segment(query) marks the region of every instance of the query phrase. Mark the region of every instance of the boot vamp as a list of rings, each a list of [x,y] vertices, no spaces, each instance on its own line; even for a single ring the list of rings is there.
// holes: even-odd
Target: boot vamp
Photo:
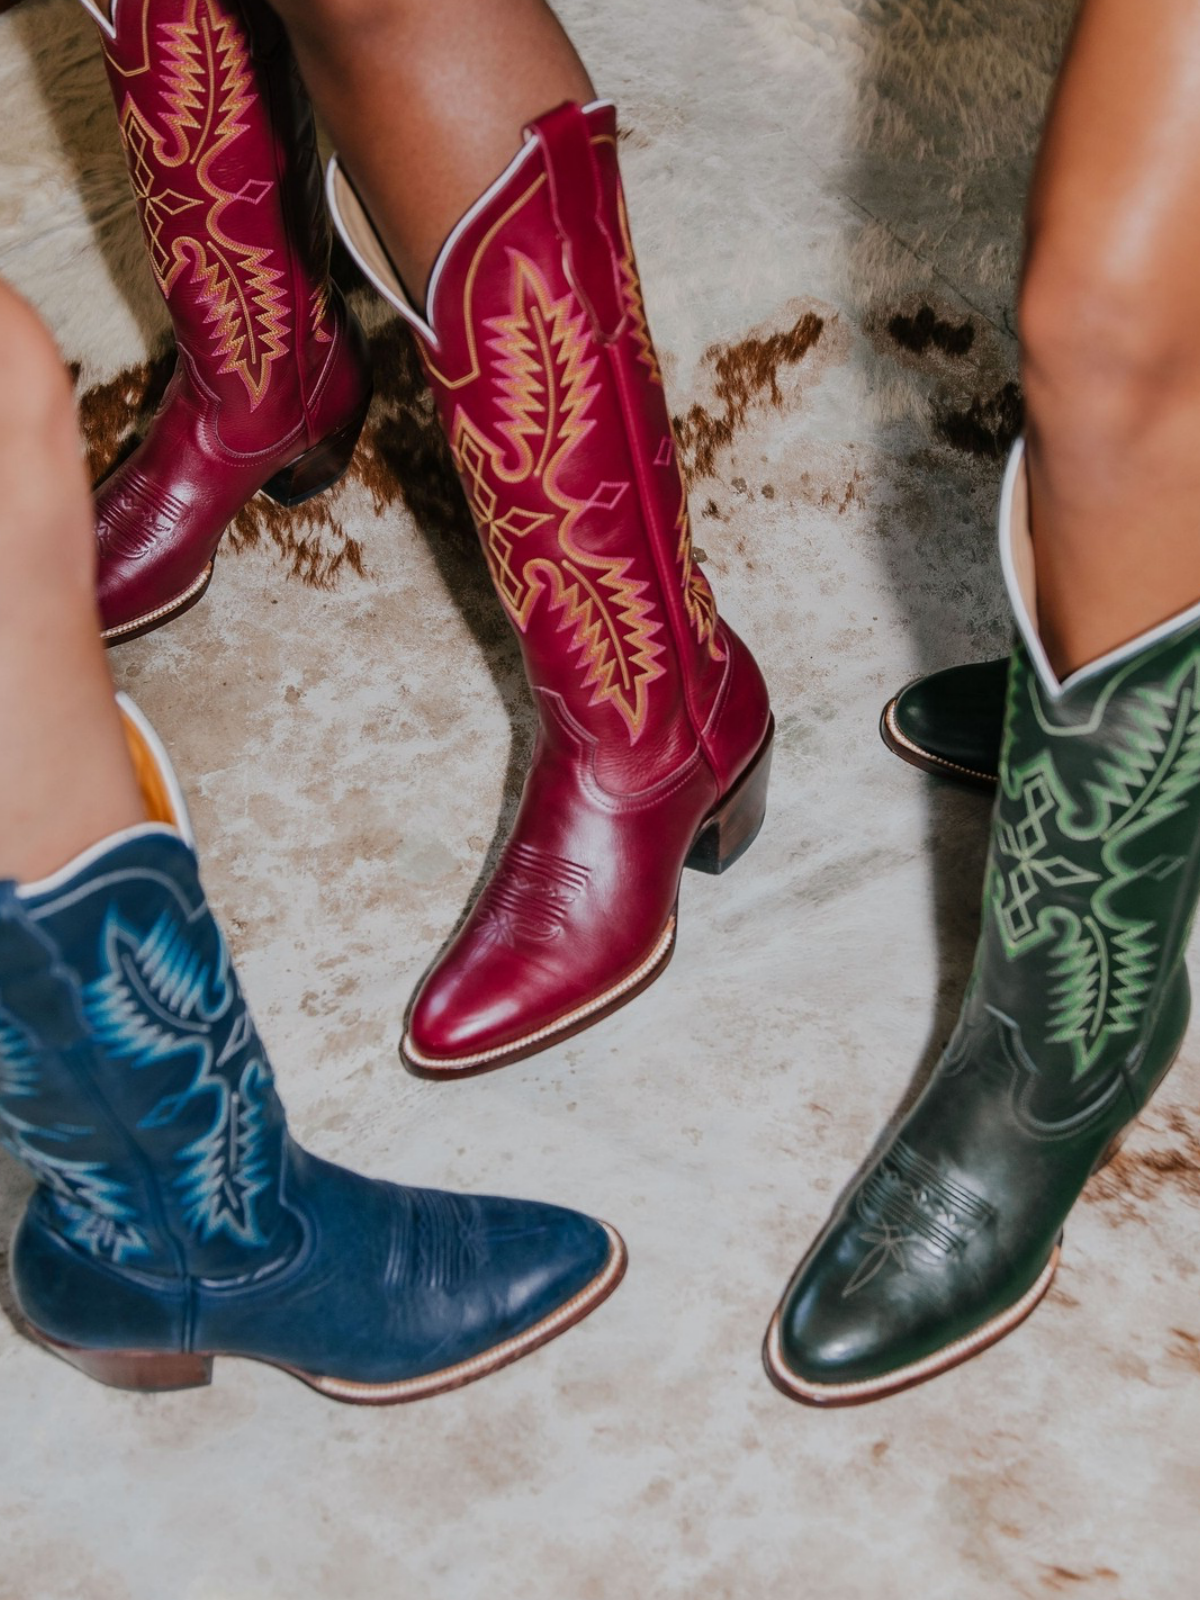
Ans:
[[[502,1047],[593,1003],[630,977],[660,949],[672,915],[684,859],[716,793],[711,773],[698,757],[651,790],[622,797],[600,788],[587,761],[543,751],[534,760],[513,831],[496,868],[451,947],[422,984],[409,1016],[409,1040],[428,1057],[456,1057]]]
[[[895,1373],[986,1327],[1021,1300],[1049,1262],[1065,1217],[1108,1141],[1131,1113],[1123,1097],[1117,1106],[1102,1086],[1094,1086],[1096,1108],[1071,1131],[1032,1132],[1019,1108],[1020,1078],[994,1032],[965,1067],[941,1069],[881,1156],[852,1187],[788,1291],[782,1311],[782,1349],[789,1368],[811,1383],[858,1383]]]
[[[97,594],[103,627],[119,627],[179,598],[212,559],[227,525],[270,476],[304,448],[303,414],[283,439],[266,437],[264,449],[238,456],[219,445],[213,423],[213,409],[178,373],[168,396],[137,449],[99,485],[94,496],[98,553]]]
[[[195,1349],[260,1357],[316,1374],[364,1382],[384,1382],[419,1376],[466,1361],[525,1331],[567,1304],[602,1272],[609,1255],[609,1238],[600,1225],[578,1212],[535,1202],[454,1194],[369,1180],[291,1147],[284,1199],[304,1221],[305,1245],[288,1266],[256,1284],[197,1284]]]

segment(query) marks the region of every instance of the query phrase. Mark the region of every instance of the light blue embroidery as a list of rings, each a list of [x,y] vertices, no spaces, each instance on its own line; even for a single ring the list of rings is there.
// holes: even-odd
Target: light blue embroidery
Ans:
[[[207,1027],[221,1019],[233,1001],[228,955],[222,940],[217,940],[215,969],[188,941],[187,930],[165,911],[143,939],[115,913],[108,914],[103,931],[101,957],[107,972],[87,986],[84,999],[87,1018],[99,1045],[110,1055],[141,1068],[178,1053],[189,1045],[206,1044]]]
[[[0,1099],[29,1097],[38,1093],[40,1080],[37,1055],[27,1033],[0,1009]]]
[[[271,1080],[260,1059],[252,1058],[246,1065],[236,1090],[228,1090],[221,1079],[209,1079],[207,1084],[222,1089],[216,1118],[208,1132],[177,1154],[177,1159],[186,1164],[186,1170],[175,1182],[183,1198],[184,1215],[190,1227],[206,1242],[222,1232],[250,1245],[263,1242],[254,1213],[254,1200],[269,1186],[271,1174],[266,1152],[266,1108]]]
[[[138,1129],[150,1133],[204,1115],[203,1100],[212,1104],[208,1129],[174,1155],[184,1168],[175,1181],[187,1225],[206,1243],[222,1233],[243,1244],[263,1242],[254,1202],[269,1185],[268,1114],[271,1078],[258,1055],[253,1056],[235,1078],[238,1060],[259,1041],[233,980],[226,946],[217,935],[208,960],[197,949],[187,926],[165,911],[144,938],[112,912],[106,920],[101,954],[105,972],[84,990],[85,1012],[99,1044],[111,1058],[128,1062],[138,1072],[167,1061],[191,1059],[191,1081],[156,1100],[137,1122]],[[224,1045],[214,1066],[214,1024],[228,1024]]]
[[[112,1176],[104,1162],[80,1161],[46,1151],[31,1142],[32,1138],[65,1142],[81,1133],[91,1133],[89,1129],[47,1129],[35,1127],[8,1112],[5,1117],[0,1140],[17,1159],[25,1164],[48,1191],[64,1222],[66,1235],[94,1255],[118,1262],[150,1253],[146,1236],[136,1222],[137,1213],[128,1202],[128,1189]]]

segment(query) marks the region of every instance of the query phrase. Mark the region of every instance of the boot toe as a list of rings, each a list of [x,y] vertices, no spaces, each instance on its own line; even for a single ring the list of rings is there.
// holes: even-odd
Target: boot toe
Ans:
[[[997,773],[1007,682],[1007,659],[956,666],[919,679],[901,691],[885,711],[885,738],[899,754],[914,757],[948,774],[990,783]]]
[[[805,1399],[829,1403],[868,1398],[913,1380],[912,1369],[921,1369],[988,1315],[988,1281],[996,1276],[987,1266],[990,1248],[975,1256],[970,1247],[944,1252],[932,1247],[914,1225],[900,1226],[868,1208],[859,1193],[835,1218],[797,1272],[782,1301],[767,1356],[778,1379]]]
[[[569,1013],[588,988],[577,983],[574,992],[569,977],[507,952],[492,950],[481,957],[479,952],[453,953],[426,978],[410,1009],[401,1051],[406,1063],[418,1073],[468,1073],[501,1064],[526,1049],[550,1041],[559,1018]]]
[[[603,1274],[615,1249],[611,1233],[601,1224],[583,1213],[554,1205],[508,1200],[480,1201],[487,1259],[486,1273],[497,1324],[492,1331],[508,1337],[524,1331],[568,1305]]]
[[[617,1235],[586,1215],[557,1206],[491,1197],[471,1198],[418,1190],[409,1195],[418,1215],[419,1254],[391,1287],[394,1327],[403,1329],[404,1375],[429,1377],[525,1352],[573,1324],[603,1299],[620,1278],[625,1255]]]
[[[779,1310],[772,1362],[780,1378],[795,1380],[795,1385],[807,1398],[820,1399],[822,1390],[832,1395],[844,1387],[873,1384],[886,1379],[889,1374],[912,1359],[911,1331],[901,1328],[876,1296],[857,1304],[845,1294],[846,1277],[831,1276],[817,1261],[801,1272],[789,1290]]]
[[[522,1007],[514,986],[506,992],[486,983],[468,984],[457,981],[452,973],[438,973],[422,987],[410,1011],[401,1050],[408,1065],[418,1070],[451,1072],[485,1064],[492,1052],[503,1053],[512,1040],[522,1034]]]
[[[963,1249],[943,1252],[889,1227],[864,1227],[857,1221],[834,1226],[801,1267],[785,1295],[768,1336],[767,1364],[780,1386],[812,1404],[845,1404],[874,1399],[937,1375],[982,1350],[1018,1325],[1040,1300],[1054,1274],[1058,1252],[1007,1256],[986,1236]]]

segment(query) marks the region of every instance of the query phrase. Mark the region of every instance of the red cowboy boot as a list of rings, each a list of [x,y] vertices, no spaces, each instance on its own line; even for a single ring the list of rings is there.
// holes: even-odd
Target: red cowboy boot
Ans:
[[[411,1008],[402,1052],[411,1069],[438,1077],[488,1070],[547,1047],[623,1004],[661,972],[672,950],[682,868],[721,872],[750,844],[763,819],[772,733],[767,694],[754,659],[722,621],[692,554],[686,494],[630,242],[617,163],[615,113],[609,103],[563,106],[531,124],[523,151],[455,227],[433,271],[427,323],[413,311],[357,197],[335,163],[328,183],[335,222],[365,271],[413,327],[501,602],[517,629],[541,724],[516,823],[497,867],[451,947],[426,978]]]
[[[290,506],[332,485],[348,465],[369,404],[371,385],[364,337],[328,275],[330,234],[323,206],[312,119],[280,23],[256,0],[83,0],[98,21],[128,163],[153,269],[174,324],[178,364],[160,409],[140,447],[97,488],[98,596],[104,638],[114,644],[160,626],[198,601],[208,584],[221,535],[238,510],[259,490]]]

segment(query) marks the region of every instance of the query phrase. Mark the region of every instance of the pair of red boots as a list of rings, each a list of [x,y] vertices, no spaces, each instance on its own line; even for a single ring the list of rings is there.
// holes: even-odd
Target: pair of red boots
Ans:
[[[565,105],[532,123],[520,153],[454,228],[432,273],[427,320],[415,313],[354,191],[334,165],[328,198],[351,254],[413,330],[501,602],[517,630],[539,715],[539,735],[516,822],[498,865],[455,941],[424,981],[410,1012],[402,1052],[413,1070],[440,1077],[491,1069],[557,1042],[630,999],[663,970],[672,950],[682,868],[721,872],[754,840],[764,813],[773,729],[766,690],[754,659],[723,621],[692,553],[686,491],[639,287],[618,171],[614,109]],[[291,505],[331,485],[348,466],[371,396],[364,335],[329,277],[329,239],[310,114],[279,22],[256,0],[119,0],[111,21],[97,14],[150,258],[176,328],[177,372],[145,441],[97,490],[100,620],[110,644],[156,628],[201,598],[225,526],[257,491]]]

